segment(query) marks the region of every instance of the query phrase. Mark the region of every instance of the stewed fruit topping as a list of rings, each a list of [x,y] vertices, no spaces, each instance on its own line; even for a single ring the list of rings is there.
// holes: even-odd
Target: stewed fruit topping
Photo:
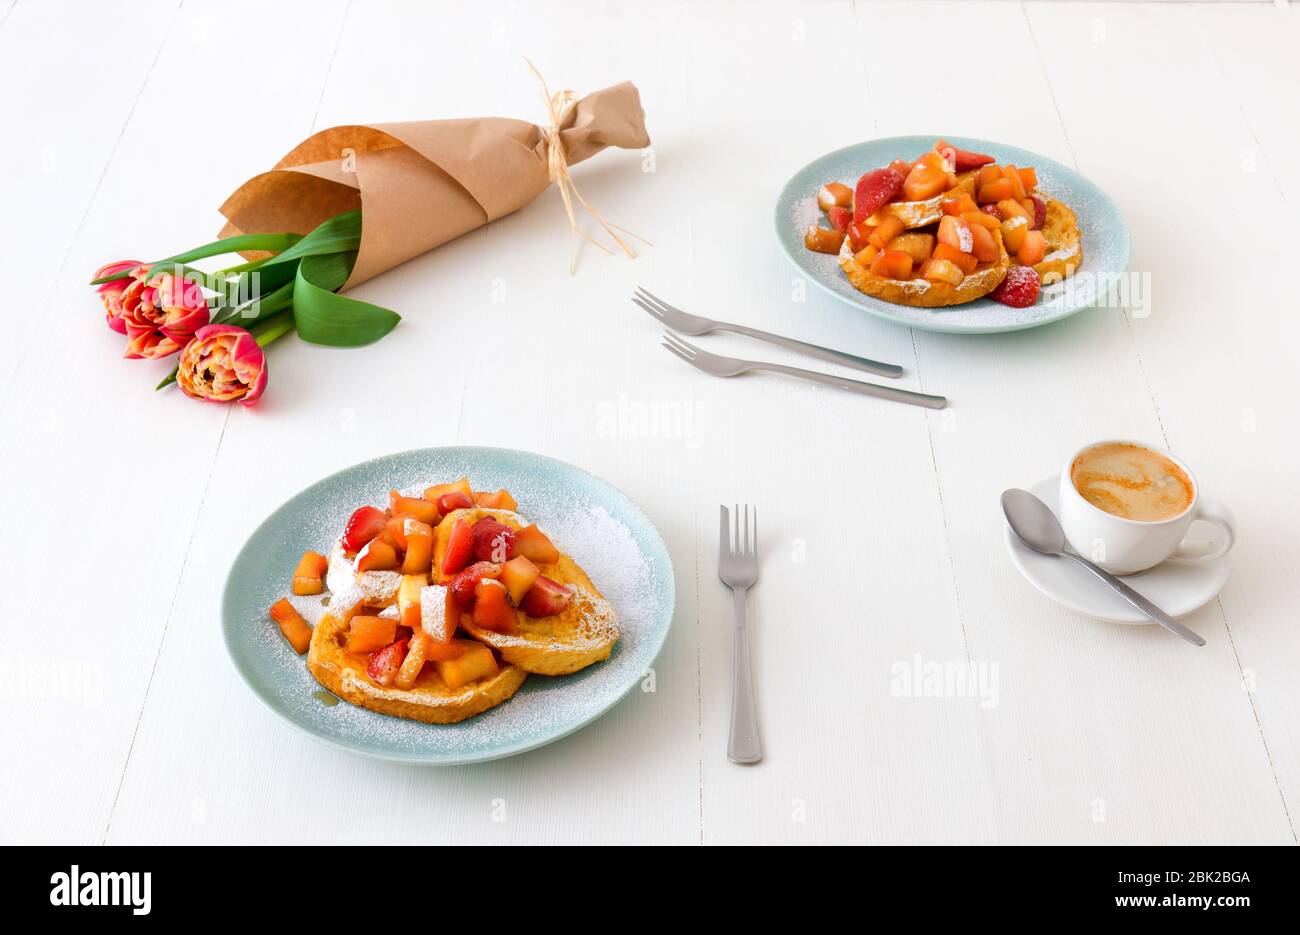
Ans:
[[[539,576],[528,590],[520,604],[520,608],[530,617],[543,617],[556,615],[562,612],[572,600],[573,592],[568,588],[545,576]]]
[[[369,571],[392,570],[398,567],[398,561],[396,548],[377,536],[363,546],[357,555],[356,564],[356,571],[360,573]]]
[[[484,517],[476,522],[473,527],[473,553],[478,560],[498,563],[504,563],[514,555],[515,532],[512,528],[490,517]]]
[[[516,556],[501,567],[500,579],[507,589],[513,605],[518,606],[540,574],[538,567],[525,556]]]
[[[367,673],[371,679],[381,686],[389,686],[393,684],[400,669],[406,654],[408,640],[401,639],[371,653],[367,667]]]
[[[439,512],[444,516],[457,509],[462,509],[474,506],[474,501],[472,495],[463,491],[453,491],[440,496],[437,502]]]
[[[885,168],[870,171],[861,176],[856,185],[853,200],[853,221],[857,222],[864,221],[895,198],[904,187],[904,177],[892,168]]]
[[[474,625],[480,628],[504,634],[516,634],[518,630],[518,622],[514,606],[511,602],[506,586],[500,581],[492,578],[482,578],[475,587],[475,599],[472,614]]]
[[[1000,284],[991,294],[992,298],[1006,305],[1017,308],[1023,308],[1033,305],[1037,298],[1040,288],[1039,276],[1035,270],[1028,266],[1013,266]]]
[[[342,540],[342,544],[345,550],[353,553],[358,552],[369,542],[384,531],[387,520],[384,512],[373,506],[362,506],[353,513],[347,522]]]
[[[515,532],[515,549],[517,554],[521,555],[538,564],[549,564],[559,561],[559,551],[550,540],[534,523]]]
[[[954,171],[961,172],[980,167],[995,162],[994,157],[984,154],[965,150],[950,146],[945,140],[938,140],[933,149],[953,164]]]
[[[295,595],[312,595],[322,593],[324,588],[323,579],[328,563],[326,557],[316,552],[308,550],[303,554],[293,574],[292,591]]]
[[[474,544],[473,527],[464,519],[454,519],[449,534],[447,547],[443,557],[440,573],[445,576],[454,574],[465,568],[474,556]]]
[[[468,611],[473,608],[477,584],[484,578],[496,579],[502,575],[502,565],[490,562],[476,562],[458,573],[449,587],[452,601],[461,610]]]

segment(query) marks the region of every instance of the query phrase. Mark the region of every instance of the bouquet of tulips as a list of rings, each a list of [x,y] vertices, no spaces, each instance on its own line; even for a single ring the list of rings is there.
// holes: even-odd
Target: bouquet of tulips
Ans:
[[[221,239],[154,262],[118,261],[100,268],[92,280],[103,302],[109,328],[127,337],[126,358],[159,359],[178,354],[176,368],[157,387],[176,383],[191,399],[252,404],[263,394],[267,381],[265,347],[292,330],[308,342],[347,347],[369,344],[390,332],[401,319],[391,311],[338,293],[528,204],[553,183],[559,188],[574,237],[613,252],[578,227],[574,205],[584,208],[629,257],[636,254],[579,194],[567,168],[611,146],[628,148],[649,146],[637,89],[627,81],[581,98],[567,90],[551,95],[535,68],[549,116],[546,127],[504,117],[349,125],[320,131],[298,145],[273,168],[246,181],[220,208],[227,221]],[[199,261],[237,253],[239,262],[211,272],[192,266]]]
[[[379,339],[396,325],[401,317],[390,310],[336,294],[351,273],[360,244],[361,213],[354,211],[335,215],[305,236],[290,233],[244,234],[223,238],[157,262],[117,261],[100,268],[92,281],[103,303],[109,328],[127,337],[126,358],[161,359],[179,353],[177,367],[158,385],[159,389],[176,382],[187,396],[205,401],[254,403],[266,386],[265,347],[294,328],[307,341],[336,346],[358,346]],[[199,260],[227,254],[256,251],[268,256],[206,273],[189,265]]]

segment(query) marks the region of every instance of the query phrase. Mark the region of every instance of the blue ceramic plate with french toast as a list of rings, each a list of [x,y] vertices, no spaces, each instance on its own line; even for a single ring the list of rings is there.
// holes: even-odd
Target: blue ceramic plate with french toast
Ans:
[[[446,447],[407,451],[358,464],[321,480],[292,497],[263,521],[237,555],[228,575],[221,604],[224,641],[234,666],[256,696],[283,720],[323,742],[360,754],[419,764],[462,764],[511,756],[557,740],[600,717],[641,682],[657,656],[671,625],[675,598],[673,567],[665,544],[652,523],[628,497],[606,481],[569,464],[527,452],[500,448]],[[478,490],[508,489],[518,502],[518,513],[546,531],[590,576],[618,616],[619,638],[609,658],[565,677],[530,675],[514,696],[479,714],[455,724],[428,724],[360,708],[325,692],[268,616],[268,607],[287,595],[294,568],[305,549],[328,555],[352,512],[363,504],[386,505],[390,489],[411,491],[467,476]],[[325,613],[329,595],[289,597],[306,621],[314,626]]]
[[[1113,202],[1102,190],[1077,172],[1045,156],[1013,146],[981,139],[951,136],[944,137],[953,147],[994,156],[996,163],[1035,168],[1039,192],[1068,204],[1076,215],[1081,236],[1083,260],[1075,274],[1063,281],[1043,287],[1034,306],[1013,308],[986,296],[964,304],[938,308],[923,308],[887,302],[854,289],[840,268],[838,256],[813,252],[804,246],[804,233],[809,224],[828,225],[816,199],[820,186],[837,180],[852,189],[859,177],[869,170],[887,166],[895,159],[913,160],[933,147],[939,135],[890,137],[856,144],[820,157],[798,171],[785,185],[777,200],[774,218],[778,241],[798,269],[826,292],[877,317],[922,330],[970,334],[1006,332],[1036,327],[1064,319],[1092,306],[1118,306],[1119,282],[1126,273],[1131,249],[1127,225]]]

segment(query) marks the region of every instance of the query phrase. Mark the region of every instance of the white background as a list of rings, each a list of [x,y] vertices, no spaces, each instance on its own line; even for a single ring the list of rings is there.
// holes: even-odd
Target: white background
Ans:
[[[1296,378],[1300,17],[1272,4],[574,3],[552,14],[524,2],[440,7],[418,2],[0,2],[4,351],[0,356],[0,676],[0,840],[77,842],[382,841],[963,842],[1295,842],[1300,803]],[[678,611],[650,693],[637,692],[588,729],[529,755],[464,769],[414,769],[334,752],[272,718],[241,683],[221,647],[217,600],[232,555],[271,508],[324,474],[381,453],[456,442],[516,446],[564,459],[612,480],[640,504],[666,537],[678,571]],[[222,198],[314,130],[340,123],[496,114],[543,119],[526,54],[556,86],[588,90],[631,78],[642,92],[654,153],[609,151],[574,171],[582,190],[606,215],[656,243],[636,262],[584,252],[577,276],[567,275],[570,241],[557,194],[355,290],[405,315],[399,329],[370,348],[342,351],[286,339],[272,348],[270,389],[256,410],[204,405],[150,389],[167,366],[125,359],[85,281],[106,260],[161,256],[212,236]],[[1072,165],[1112,195],[1132,229],[1132,269],[1152,274],[1151,316],[1096,309],[1042,330],[982,338],[908,332],[799,286],[770,229],[773,199],[788,176],[821,153],[865,139],[914,132],[1002,139]],[[1198,650],[1155,628],[1107,625],[1055,607],[1017,576],[1003,549],[998,493],[1052,474],[1075,446],[1105,435],[1144,438],[1178,452],[1241,522],[1233,576],[1222,596],[1186,621],[1209,641]],[[637,283],[682,306],[906,365],[905,385],[949,395],[953,409],[935,414],[759,375],[725,382],[692,371],[658,347],[658,327],[626,299]],[[726,762],[731,600],[716,578],[716,510],[721,501],[758,503],[766,551],[751,605],[766,763],[746,770]],[[998,675],[995,696],[907,699],[890,692],[891,665],[975,662]],[[685,416],[671,436],[607,423],[618,412]],[[709,348],[794,360],[741,338],[715,337]]]

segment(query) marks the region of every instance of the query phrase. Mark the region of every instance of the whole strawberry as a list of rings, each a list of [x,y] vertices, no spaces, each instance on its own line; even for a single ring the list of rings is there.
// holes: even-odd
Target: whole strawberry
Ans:
[[[999,285],[991,294],[992,298],[1006,305],[1017,308],[1023,308],[1035,304],[1040,288],[1039,274],[1031,267],[1023,266],[1013,266]]]

